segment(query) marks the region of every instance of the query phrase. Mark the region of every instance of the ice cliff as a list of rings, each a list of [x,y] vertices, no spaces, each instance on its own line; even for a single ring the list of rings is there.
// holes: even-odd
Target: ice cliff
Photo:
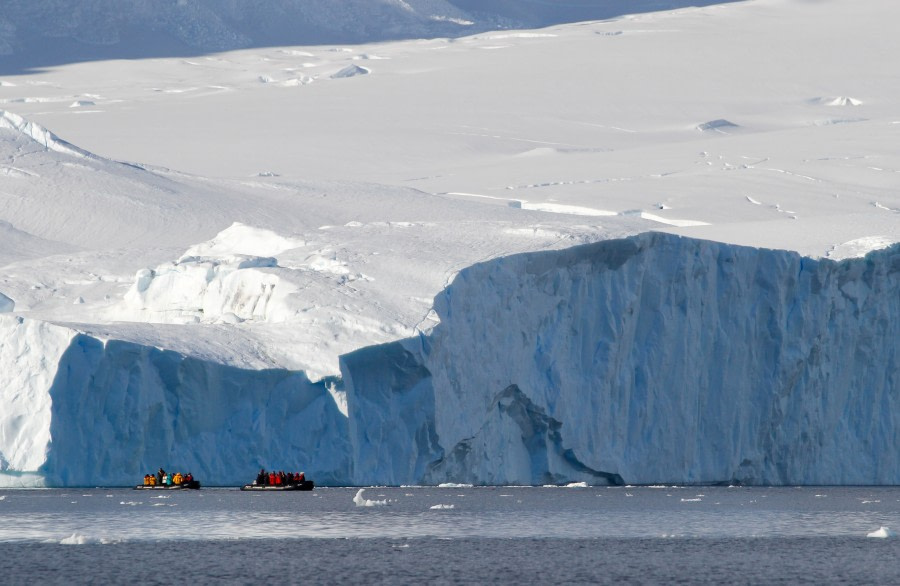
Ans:
[[[830,484],[898,484],[900,472],[900,246],[841,262],[804,258],[794,253],[734,246],[653,233],[628,239],[585,245],[562,251],[516,255],[467,268],[434,302],[441,322],[428,336],[355,352],[342,360],[349,407],[355,483],[463,482],[495,484],[562,482]]]
[[[207,484],[243,483],[258,468],[299,463],[310,477],[323,484],[507,483],[637,483],[900,484],[900,245],[841,262],[804,258],[795,253],[734,246],[656,233],[561,250],[513,255],[465,268],[434,301],[438,324],[416,338],[364,348],[341,357],[342,380],[310,381],[303,372],[239,368],[136,343],[101,338],[74,327],[0,314],[0,485],[64,485],[128,484],[161,464],[190,470]]]
[[[56,486],[127,485],[161,465],[193,474],[207,483],[233,485],[245,482],[261,467],[271,469],[302,461],[309,476],[323,483],[345,482],[348,469],[347,422],[327,387],[329,380],[311,383],[303,373],[277,369],[261,370],[241,369],[143,345],[115,340],[103,340],[71,328],[5,315],[0,317],[0,401],[5,406],[0,416],[0,486]]]

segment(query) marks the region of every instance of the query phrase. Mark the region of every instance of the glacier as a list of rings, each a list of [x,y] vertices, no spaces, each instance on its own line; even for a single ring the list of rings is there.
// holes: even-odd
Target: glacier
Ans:
[[[839,262],[812,259],[790,252],[736,246],[648,232],[632,238],[585,245],[562,251],[516,255],[467,268],[434,302],[441,322],[429,336],[359,351],[343,358],[356,482],[396,483],[453,481],[480,484],[533,484],[569,482],[803,484],[897,484],[900,480],[900,389],[896,378],[900,361],[900,248],[896,246]]]
[[[301,370],[239,367],[176,351],[97,334],[77,326],[0,313],[0,486],[128,485],[160,465],[188,469],[206,485],[239,485],[260,467],[274,468],[298,461],[317,483],[335,485],[621,483],[880,484],[900,484],[900,245],[846,260],[815,259],[786,251],[739,246],[648,231],[631,237],[496,258],[464,268],[434,300],[435,324],[412,337],[356,350],[340,356],[340,376],[312,380]]]

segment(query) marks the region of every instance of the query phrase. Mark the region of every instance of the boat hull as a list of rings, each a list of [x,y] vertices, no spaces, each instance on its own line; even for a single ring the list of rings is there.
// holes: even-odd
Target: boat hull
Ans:
[[[179,485],[138,485],[134,486],[134,490],[159,490],[163,491],[170,490],[180,490],[191,489],[195,490],[200,488],[200,482],[195,480],[188,483],[184,483]]]
[[[314,482],[309,479],[298,484],[284,485],[264,485],[250,484],[242,486],[239,490],[246,491],[273,492],[296,491],[311,491],[314,487]]]

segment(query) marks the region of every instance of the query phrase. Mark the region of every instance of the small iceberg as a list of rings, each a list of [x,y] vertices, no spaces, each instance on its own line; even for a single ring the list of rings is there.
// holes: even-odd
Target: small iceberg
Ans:
[[[450,510],[455,508],[455,505],[451,504],[438,504],[430,507],[428,508],[431,510]]]
[[[77,533],[73,533],[73,534],[60,540],[59,543],[63,545],[81,545],[91,543],[94,541],[85,536]]]
[[[363,497],[363,493],[365,489],[360,489],[353,498],[353,502],[359,507],[365,507],[382,506],[387,505],[388,501],[386,500],[373,500],[367,499]]]
[[[889,528],[882,525],[878,530],[868,533],[867,536],[869,538],[893,538],[897,537],[897,533]]]

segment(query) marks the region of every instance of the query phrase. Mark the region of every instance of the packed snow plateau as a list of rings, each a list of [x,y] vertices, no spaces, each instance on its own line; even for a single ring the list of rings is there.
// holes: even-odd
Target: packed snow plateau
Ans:
[[[684,8],[684,2],[646,3],[672,10],[566,24],[566,15],[504,4],[423,1],[367,6],[368,24],[348,23],[350,44],[266,45],[229,9],[213,18],[208,1],[183,13],[201,34],[189,58],[100,59],[38,68],[20,53],[24,31],[117,46],[115,23],[27,24],[25,3],[0,21],[0,179],[0,486],[127,485],[160,466],[191,472],[205,484],[242,484],[259,469],[300,468],[320,484],[770,483],[900,484],[900,226],[899,79],[883,75],[885,55],[900,54],[900,3],[762,0]],[[372,43],[364,31],[394,21],[397,39],[473,26],[472,34]],[[515,19],[549,26],[538,30],[488,29]],[[172,16],[145,14],[133,13],[168,30]],[[244,50],[204,53],[203,44]]]

